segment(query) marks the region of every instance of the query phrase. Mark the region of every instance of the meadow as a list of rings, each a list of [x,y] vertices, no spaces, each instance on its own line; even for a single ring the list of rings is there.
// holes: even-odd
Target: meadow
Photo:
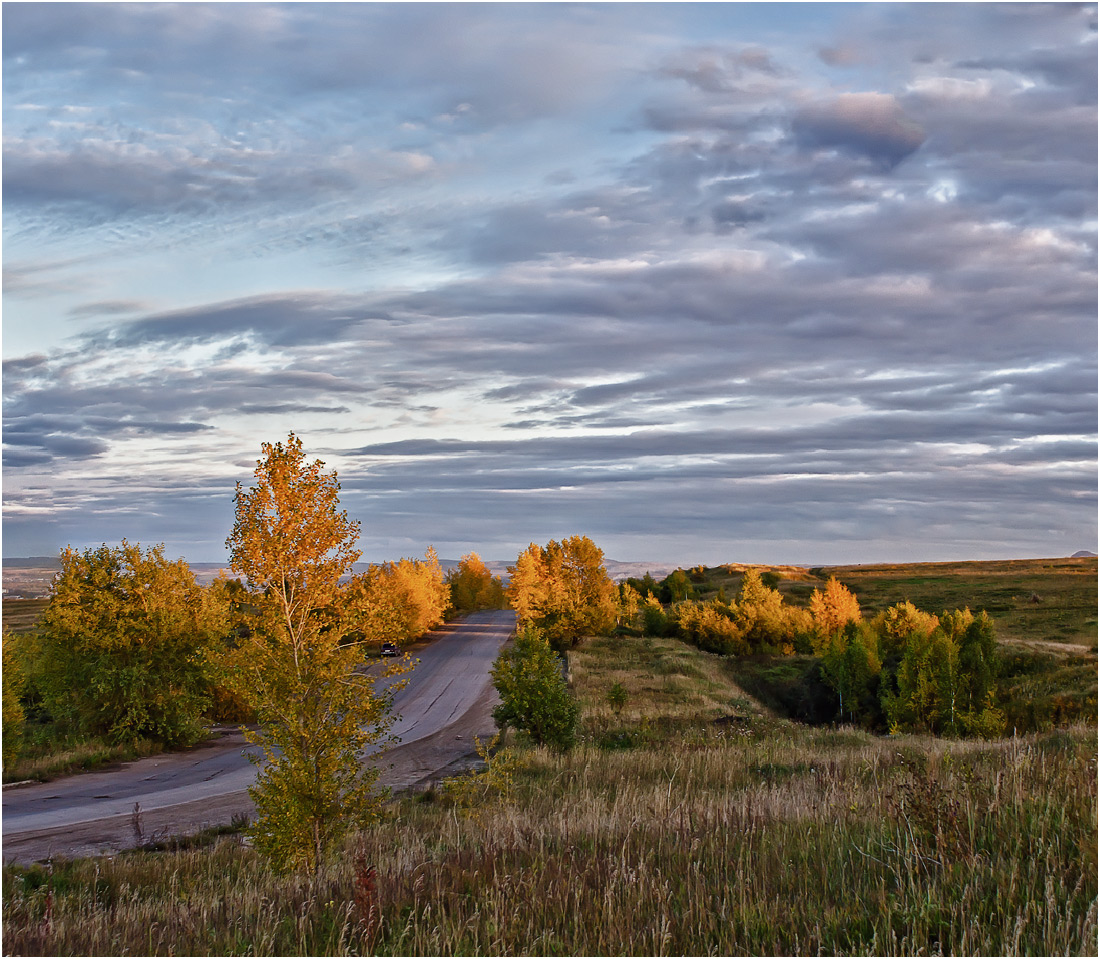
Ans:
[[[572,681],[583,708],[582,744],[567,754],[522,746],[495,757],[488,778],[395,799],[377,825],[353,838],[317,881],[276,876],[235,836],[210,837],[207,845],[26,868],[4,867],[4,947],[7,954],[379,955],[564,955],[971,954],[1094,954],[1097,938],[1096,729],[1085,725],[990,742],[875,737],[855,729],[813,729],[773,717],[734,684],[720,659],[669,638],[621,637],[595,640],[571,656]],[[626,690],[626,703],[613,708],[606,695],[616,682]]]
[[[213,833],[115,857],[3,868],[3,940],[5,954],[376,955],[729,955],[814,954],[1096,955],[1097,949],[1097,732],[1095,722],[1095,559],[1048,570],[990,569],[979,584],[973,571],[858,566],[843,574],[866,610],[907,598],[925,608],[989,603],[999,593],[1003,610],[994,613],[1008,656],[1048,657],[1073,674],[1063,680],[1094,705],[1088,723],[1047,715],[1031,731],[990,741],[871,735],[861,729],[814,727],[790,721],[767,700],[768,682],[748,683],[742,665],[671,638],[628,635],[589,640],[569,655],[570,683],[582,709],[579,745],[564,754],[511,738],[484,773],[392,799],[379,823],[353,836],[317,879],[277,876],[238,834]],[[821,581],[815,570],[786,575],[779,586],[792,600]],[[739,571],[725,568],[695,577],[709,589],[734,589]],[[1035,670],[1011,682],[1039,682],[1046,674]],[[781,670],[778,660],[755,665],[757,672]],[[966,595],[951,576],[977,584]]]

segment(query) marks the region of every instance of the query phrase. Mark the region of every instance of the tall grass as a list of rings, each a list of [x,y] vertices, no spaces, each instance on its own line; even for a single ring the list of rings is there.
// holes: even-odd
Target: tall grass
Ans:
[[[66,737],[52,725],[34,728],[28,737],[31,741],[11,766],[2,773],[4,783],[34,780],[45,781],[79,772],[92,770],[111,763],[131,761],[161,752],[164,746],[154,741],[140,738],[119,744],[111,743],[100,737]]]
[[[675,663],[675,675],[696,678],[662,717],[662,683],[653,684],[650,716],[639,681],[622,716],[612,719],[602,691],[627,659],[667,653],[608,644],[576,658],[573,675],[588,709],[585,742],[568,754],[529,749],[512,788],[487,807],[469,810],[434,792],[394,802],[383,822],[355,836],[317,882],[276,878],[249,848],[225,839],[209,849],[114,858],[4,871],[4,949],[10,954],[522,955],[1095,954],[1097,943],[1096,728],[1077,727],[1042,736],[987,742],[952,742],[920,737],[876,738],[856,730],[806,729],[753,713],[737,724],[712,721],[738,693],[706,659]],[[649,730],[633,748],[604,749],[598,745],[612,721]]]

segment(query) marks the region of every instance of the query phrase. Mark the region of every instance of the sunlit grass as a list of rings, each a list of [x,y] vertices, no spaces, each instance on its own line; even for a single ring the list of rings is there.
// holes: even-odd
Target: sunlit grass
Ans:
[[[383,822],[353,838],[317,882],[275,877],[252,850],[225,838],[206,849],[126,856],[4,872],[4,947],[15,954],[516,955],[1095,954],[1097,939],[1097,739],[1092,726],[990,742],[876,737],[856,729],[811,729],[773,718],[746,698],[713,657],[673,640],[595,642],[570,657],[574,685],[584,708],[581,745],[569,753],[531,749],[511,788],[485,808],[464,809],[436,791],[395,801]],[[605,693],[616,681],[627,687],[628,701],[617,716]],[[630,741],[605,748],[616,731]]]

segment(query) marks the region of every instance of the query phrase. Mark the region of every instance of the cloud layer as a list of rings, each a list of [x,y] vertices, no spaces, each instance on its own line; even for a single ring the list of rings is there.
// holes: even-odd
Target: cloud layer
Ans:
[[[363,548],[376,559],[437,549],[507,558],[527,543],[583,531],[618,558],[688,563],[732,560],[826,562],[1064,554],[1096,545],[1096,34],[1094,6],[820,7],[803,27],[781,26],[750,5],[548,7],[377,5],[81,5],[67,17],[50,4],[5,9],[5,317],[4,420],[5,555],[50,552],[66,542],[160,541],[195,560],[222,559],[236,481],[247,482],[260,444],[294,430],[341,475],[346,506],[364,524]]]

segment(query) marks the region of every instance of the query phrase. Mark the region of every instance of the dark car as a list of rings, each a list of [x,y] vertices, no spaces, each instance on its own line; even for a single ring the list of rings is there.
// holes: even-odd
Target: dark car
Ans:
[[[395,657],[399,655],[398,647],[392,642],[383,642],[381,649],[381,656],[386,657]]]

